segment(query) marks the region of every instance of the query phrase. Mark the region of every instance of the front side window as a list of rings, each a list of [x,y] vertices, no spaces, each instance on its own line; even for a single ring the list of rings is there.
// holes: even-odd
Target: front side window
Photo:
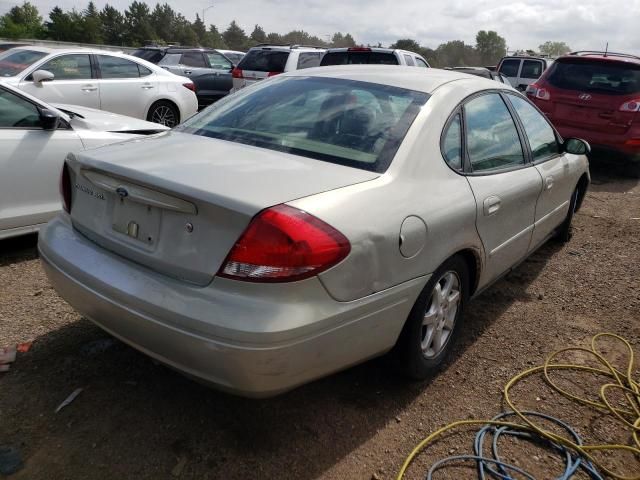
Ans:
[[[137,63],[131,61],[123,58],[113,56],[101,55],[97,56],[101,74],[101,78],[105,79],[126,78],[138,78],[140,74]]]
[[[40,126],[40,117],[39,112],[36,106],[30,102],[20,97],[9,91],[0,88],[0,128],[32,128]]]
[[[309,68],[318,67],[322,58],[323,54],[322,52],[301,52],[298,59],[297,69],[304,69]]]
[[[47,53],[29,50],[19,50],[3,57],[0,61],[0,77],[10,77],[18,74],[33,64],[47,55]]]
[[[207,66],[203,55],[201,52],[184,52],[181,58],[180,63],[185,66],[200,68],[204,68]]]
[[[211,52],[207,52],[206,54],[210,64],[211,68],[215,69],[224,70],[231,70],[232,66],[231,62],[224,56],[218,53]]]
[[[520,59],[508,59],[503,61],[500,67],[499,72],[507,77],[518,77],[518,72],[520,65]]]
[[[185,132],[284,152],[366,170],[382,172],[388,167],[420,109],[428,99],[428,94],[390,86],[343,79],[308,77],[280,77],[241,93],[222,100],[206,111],[188,120],[178,129]]]
[[[542,114],[525,99],[521,97],[513,95],[509,95],[508,97],[521,120],[532,152],[534,161],[539,161],[556,155],[560,153],[560,148],[557,141],[554,130]]]
[[[520,77],[530,79],[536,79],[540,77],[543,69],[543,65],[541,61],[533,60],[526,60],[523,62],[522,71]]]
[[[445,160],[452,168],[459,171],[462,170],[462,132],[460,114],[456,114],[452,121],[449,124],[443,136],[443,151]]]
[[[404,56],[407,66],[415,66],[415,64],[412,57],[410,55],[406,55],[406,53]]]
[[[467,150],[473,172],[482,172],[510,168],[524,164],[525,159],[522,147],[515,124],[507,107],[500,95],[496,93],[482,95],[471,100],[464,106],[466,125],[466,138]]]
[[[430,68],[429,67],[426,62],[421,59],[416,57],[416,63],[418,67],[426,68]]]
[[[54,74],[54,80],[83,80],[92,78],[90,59],[88,54],[74,54],[70,55],[63,55],[52,59],[41,67],[42,70],[48,71]]]

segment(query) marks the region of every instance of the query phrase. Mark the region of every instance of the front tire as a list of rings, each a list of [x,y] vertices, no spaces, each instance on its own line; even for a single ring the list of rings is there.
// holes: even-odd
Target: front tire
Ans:
[[[565,219],[559,228],[557,232],[557,240],[561,243],[568,243],[572,236],[572,220],[574,215],[577,208],[579,192],[580,187],[576,187],[571,197],[569,206],[569,210]]]
[[[176,105],[169,101],[161,100],[154,103],[150,108],[147,117],[147,121],[157,123],[172,128],[180,123],[180,113]]]
[[[426,379],[440,367],[452,349],[458,335],[462,322],[464,309],[469,298],[469,269],[465,260],[459,256],[454,256],[445,262],[433,275],[421,293],[410,313],[396,346],[402,372],[411,378],[419,380]]]

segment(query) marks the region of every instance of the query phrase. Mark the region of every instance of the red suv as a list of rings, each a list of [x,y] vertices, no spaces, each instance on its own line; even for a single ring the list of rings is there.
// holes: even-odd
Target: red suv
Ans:
[[[624,54],[587,51],[589,52],[575,52],[557,59],[547,71],[533,84],[527,88],[526,94],[547,116],[563,137],[578,137],[587,140],[592,146],[594,150],[609,154],[609,156],[626,158],[632,161],[630,168],[632,175],[640,177],[640,57]]]

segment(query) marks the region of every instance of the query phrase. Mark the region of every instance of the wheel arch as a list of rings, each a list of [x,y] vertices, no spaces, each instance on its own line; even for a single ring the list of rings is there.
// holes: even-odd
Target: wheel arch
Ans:
[[[583,173],[578,182],[576,188],[578,191],[578,196],[575,211],[576,213],[580,208],[586,195],[587,190],[589,185],[589,178],[587,173]]]
[[[156,104],[161,102],[165,102],[169,103],[174,106],[178,114],[177,124],[181,123],[182,119],[182,112],[178,104],[173,100],[169,98],[163,97],[155,98],[150,104],[147,109],[146,115],[145,119],[149,121],[149,116],[152,109]]]

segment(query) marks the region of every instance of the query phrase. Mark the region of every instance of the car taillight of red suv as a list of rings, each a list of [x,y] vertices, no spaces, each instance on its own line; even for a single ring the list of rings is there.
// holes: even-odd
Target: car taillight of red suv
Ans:
[[[577,52],[557,59],[541,78],[527,88],[526,94],[549,118],[562,136],[584,138],[597,150],[618,154],[634,161],[633,169],[637,169],[640,175],[640,58],[630,55],[599,52]]]

